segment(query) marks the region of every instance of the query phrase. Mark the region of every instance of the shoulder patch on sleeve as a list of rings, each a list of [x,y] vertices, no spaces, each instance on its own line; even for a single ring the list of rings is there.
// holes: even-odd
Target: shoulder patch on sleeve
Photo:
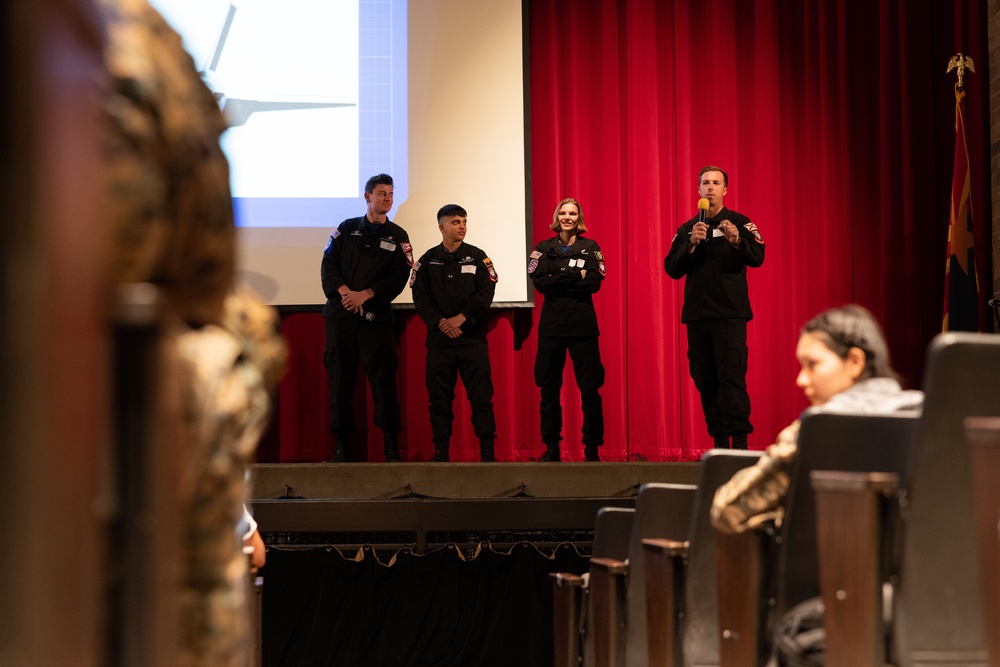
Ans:
[[[542,253],[540,251],[536,250],[530,254],[530,259],[532,259],[536,260],[542,257]]]
[[[412,288],[415,283],[417,272],[421,266],[420,262],[415,262],[412,267],[411,274],[409,280],[409,286]]]
[[[339,235],[339,231],[335,230],[331,236],[329,237],[327,242],[324,248],[324,252],[328,251],[332,245],[334,239]]]
[[[764,243],[758,229],[754,223],[749,222],[744,225],[745,230],[746,229],[755,237],[756,241],[762,245],[764,245]]]
[[[487,257],[482,260],[488,272],[489,277],[491,281],[495,283],[498,282],[498,275],[494,267],[490,258]]]
[[[408,242],[402,242],[400,246],[404,253],[407,262],[409,266],[414,267],[414,262],[412,248],[411,244]]]

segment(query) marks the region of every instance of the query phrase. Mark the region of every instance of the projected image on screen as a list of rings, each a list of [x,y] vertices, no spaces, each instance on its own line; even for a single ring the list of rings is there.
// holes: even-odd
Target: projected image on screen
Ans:
[[[405,33],[394,42],[392,12],[405,12],[405,0],[154,0],[153,5],[180,34],[206,84],[212,89],[231,126],[220,142],[231,164],[231,184],[238,227],[329,227],[330,220],[354,216],[367,174],[362,175],[362,164],[379,166],[379,171],[391,171],[397,181],[398,202],[405,200],[405,163],[391,159],[397,152],[393,139],[406,134],[391,131],[394,124],[405,129],[406,113],[404,95],[393,95],[393,72],[406,70]]]
[[[493,305],[531,306],[533,291],[524,268],[530,250],[528,205],[522,0],[422,0],[418,3],[405,0],[150,0],[153,5],[180,34],[207,86],[212,90],[231,125],[220,140],[230,164],[237,232],[237,282],[247,285],[273,305],[317,311],[326,300],[318,275],[323,248],[337,224],[365,214],[364,184],[371,175],[388,172],[394,179],[394,205],[388,217],[408,231],[416,257],[441,241],[435,213],[445,203],[457,203],[469,210],[469,243],[486,250],[500,276]],[[410,303],[413,296],[406,288],[395,303]]]

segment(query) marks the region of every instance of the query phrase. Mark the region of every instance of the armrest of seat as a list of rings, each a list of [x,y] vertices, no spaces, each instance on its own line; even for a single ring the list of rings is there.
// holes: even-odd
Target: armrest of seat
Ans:
[[[584,577],[570,573],[558,572],[551,573],[553,598],[553,625],[554,667],[578,667],[580,658],[580,622],[581,590],[585,583]]]
[[[824,604],[825,648],[826,664],[881,665],[885,663],[885,646],[882,628],[882,585],[880,569],[882,522],[881,505],[885,497],[894,493],[898,486],[898,475],[891,473],[864,472],[812,471],[810,475],[816,496],[817,539],[821,594]]]
[[[628,562],[607,558],[592,558],[590,562],[590,580],[589,584],[591,608],[593,615],[592,630],[594,634],[594,664],[598,667],[624,664],[625,630],[626,579],[628,570]]]
[[[664,539],[642,539],[642,547],[644,552],[647,624],[648,656],[650,665],[681,664],[680,623],[685,583],[686,560],[688,553],[688,543]]]
[[[766,607],[761,586],[764,572],[764,536],[756,530],[749,530],[742,533],[733,535],[721,533],[716,534],[716,566],[720,643],[720,667],[758,664],[760,660],[761,638],[764,632],[762,609]]]

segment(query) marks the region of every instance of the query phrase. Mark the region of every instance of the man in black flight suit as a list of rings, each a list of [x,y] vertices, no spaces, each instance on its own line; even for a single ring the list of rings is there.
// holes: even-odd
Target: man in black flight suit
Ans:
[[[324,251],[321,268],[322,285],[327,299],[323,312],[326,340],[324,358],[330,385],[330,429],[335,437],[335,452],[331,462],[347,461],[351,434],[354,430],[353,396],[359,360],[363,360],[375,404],[374,424],[383,431],[385,460],[391,462],[399,462],[398,432],[402,429],[396,383],[398,360],[392,325],[391,301],[404,289],[413,258],[407,232],[386,217],[393,204],[393,180],[388,174],[378,174],[367,181],[364,197],[368,205],[367,215],[342,222],[332,234]]]
[[[748,350],[746,342],[747,323],[753,316],[749,300],[746,273],[747,267],[759,267],[764,260],[764,243],[757,228],[749,218],[725,207],[724,200],[728,186],[728,175],[718,167],[706,166],[699,173],[698,194],[705,200],[699,208],[706,209],[705,215],[690,220],[679,227],[664,262],[666,274],[675,279],[686,276],[682,317],[687,329],[690,373],[700,394],[707,427],[716,448],[732,448],[748,449],[748,436],[753,430],[750,420],[751,406],[746,384]]]
[[[449,461],[449,443],[452,431],[454,390],[459,373],[472,407],[472,423],[480,444],[480,457],[483,462],[495,461],[494,446],[496,426],[492,402],[494,391],[486,336],[487,314],[493,300],[498,277],[490,259],[483,250],[464,242],[467,231],[467,211],[457,204],[447,204],[438,211],[437,217],[442,243],[426,252],[413,267],[410,280],[415,308],[427,327],[426,383],[429,399],[429,410],[435,451],[431,462]]]

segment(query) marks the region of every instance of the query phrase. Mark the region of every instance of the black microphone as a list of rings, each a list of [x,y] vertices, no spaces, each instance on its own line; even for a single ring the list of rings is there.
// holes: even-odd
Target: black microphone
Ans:
[[[698,216],[698,222],[703,222],[703,223],[707,221],[707,212],[710,207],[709,199],[705,198],[700,198],[698,202],[699,215]]]

